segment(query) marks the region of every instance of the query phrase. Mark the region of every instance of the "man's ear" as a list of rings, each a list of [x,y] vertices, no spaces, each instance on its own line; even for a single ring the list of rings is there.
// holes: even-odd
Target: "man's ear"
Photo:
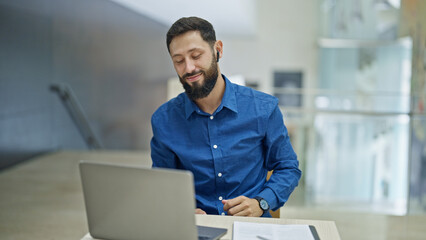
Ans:
[[[221,40],[217,40],[219,41],[216,41],[215,47],[214,47],[216,51],[217,55],[216,53],[216,58],[217,62],[219,62],[220,56],[223,50],[223,44]]]

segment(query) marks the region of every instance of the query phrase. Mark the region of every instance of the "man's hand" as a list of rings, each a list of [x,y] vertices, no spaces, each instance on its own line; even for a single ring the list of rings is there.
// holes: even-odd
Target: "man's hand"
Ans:
[[[263,210],[259,207],[259,202],[255,199],[248,198],[244,196],[240,196],[233,199],[225,200],[221,200],[224,205],[223,209],[229,214],[227,215],[238,216],[245,216],[258,217],[262,215],[263,215]]]
[[[203,210],[199,208],[196,208],[195,210],[195,214],[199,214],[206,215],[207,213]]]

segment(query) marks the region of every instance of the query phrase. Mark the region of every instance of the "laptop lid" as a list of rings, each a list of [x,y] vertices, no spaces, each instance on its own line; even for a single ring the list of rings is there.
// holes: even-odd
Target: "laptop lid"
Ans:
[[[165,169],[154,169],[139,167],[87,162],[82,161],[79,165],[90,235],[95,238],[128,240],[133,239],[183,239],[194,240],[198,238],[194,212],[195,206],[195,199],[192,173],[188,171]]]

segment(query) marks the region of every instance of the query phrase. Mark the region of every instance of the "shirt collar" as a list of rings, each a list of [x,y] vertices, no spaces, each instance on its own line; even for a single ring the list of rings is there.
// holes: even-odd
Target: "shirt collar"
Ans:
[[[222,76],[225,81],[226,87],[225,85],[225,90],[224,95],[222,99],[221,105],[217,109],[220,110],[224,107],[225,107],[232,111],[236,113],[238,113],[234,86],[225,75],[222,74]],[[185,116],[187,120],[190,117],[193,112],[197,112],[201,111],[198,107],[194,102],[190,100],[186,94],[184,94],[185,104]]]
[[[223,96],[221,105],[236,113],[238,113],[236,97],[235,86],[234,84],[230,82],[228,78],[224,75],[222,75],[225,80],[226,85],[225,90],[224,96]]]

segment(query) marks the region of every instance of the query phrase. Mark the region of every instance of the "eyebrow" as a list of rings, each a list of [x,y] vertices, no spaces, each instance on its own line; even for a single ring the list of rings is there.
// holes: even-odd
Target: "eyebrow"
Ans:
[[[193,52],[197,50],[203,50],[200,48],[195,47],[191,49],[186,52]],[[172,55],[172,58],[183,55],[181,54],[176,54]]]

